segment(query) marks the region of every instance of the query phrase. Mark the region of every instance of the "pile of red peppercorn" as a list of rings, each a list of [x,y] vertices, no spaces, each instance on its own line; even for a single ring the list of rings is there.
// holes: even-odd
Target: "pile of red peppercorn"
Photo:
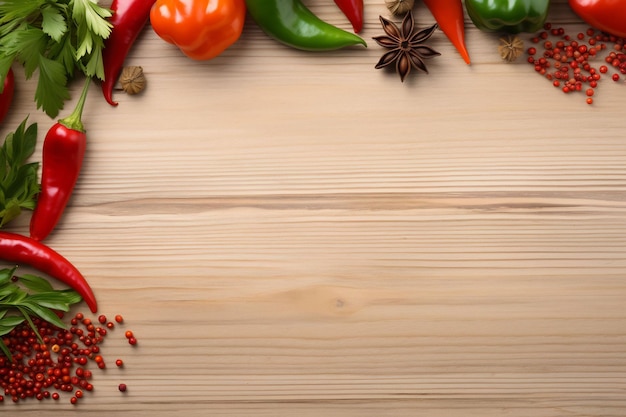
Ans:
[[[108,321],[105,315],[99,315],[96,323],[79,312],[71,320],[69,329],[62,329],[38,318],[31,319],[41,338],[41,340],[29,325],[24,323],[16,327],[0,341],[6,344],[12,355],[12,360],[4,356],[0,356],[0,386],[4,391],[4,396],[0,394],[0,402],[4,402],[5,396],[10,397],[13,402],[30,399],[44,400],[48,399],[59,400],[64,392],[71,397],[69,401],[73,404],[77,404],[86,392],[93,390],[92,380],[93,374],[89,367],[94,364],[101,369],[106,368],[106,363],[100,352],[101,345],[111,329],[124,321],[121,315],[115,316],[115,321]],[[130,345],[136,345],[137,341],[131,331],[127,330],[125,335]],[[126,384],[119,384],[119,391],[126,392]],[[121,368],[124,362],[118,358],[114,363]]]
[[[618,82],[626,72],[626,40],[597,31],[591,28],[584,33],[578,33],[574,40],[563,28],[552,28],[551,24],[547,23],[542,31],[532,38],[531,43],[538,45],[527,48],[528,62],[534,66],[536,72],[544,76],[553,83],[554,87],[560,88],[564,93],[585,92],[587,104],[593,104],[593,96],[600,80],[613,69],[613,73],[609,75],[613,81]],[[592,61],[602,53],[606,53],[604,64],[598,67],[592,66]],[[537,48],[541,45],[544,51],[539,56]],[[608,52],[608,44],[612,45],[612,51]]]

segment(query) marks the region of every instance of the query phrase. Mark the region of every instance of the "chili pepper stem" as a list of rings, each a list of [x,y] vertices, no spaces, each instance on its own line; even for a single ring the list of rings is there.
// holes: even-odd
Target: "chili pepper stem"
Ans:
[[[70,129],[81,132],[85,132],[84,126],[82,122],[82,115],[87,96],[91,82],[91,78],[89,76],[85,81],[81,94],[77,103],[72,113],[68,116],[58,121],[61,124]]]

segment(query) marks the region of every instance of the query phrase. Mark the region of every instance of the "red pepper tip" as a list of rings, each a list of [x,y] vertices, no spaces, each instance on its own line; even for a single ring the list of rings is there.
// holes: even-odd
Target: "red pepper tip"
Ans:
[[[118,106],[119,103],[113,100],[111,94],[107,94],[107,92],[104,92],[104,97],[107,103],[114,107]]]

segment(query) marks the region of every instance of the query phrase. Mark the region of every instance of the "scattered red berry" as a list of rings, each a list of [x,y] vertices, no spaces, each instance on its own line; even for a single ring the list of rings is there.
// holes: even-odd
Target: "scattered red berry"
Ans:
[[[620,38],[596,32],[593,28],[577,33],[575,37],[568,35],[563,28],[553,27],[551,23],[546,23],[543,30],[532,37],[530,41],[535,45],[527,48],[527,62],[534,67],[536,72],[552,82],[552,86],[560,88],[563,93],[585,92],[587,104],[592,104],[596,88],[600,85],[601,74],[607,74],[612,71],[611,79],[616,82],[622,79],[621,74],[626,75],[626,53],[622,52],[625,48],[626,38]],[[605,51],[606,56],[600,58],[605,63],[596,68],[593,63],[601,51]],[[613,46],[608,48],[607,43]]]
[[[106,361],[100,352],[107,333],[105,327],[96,327],[90,318],[86,318],[82,313],[77,313],[70,321],[71,325],[70,329],[62,329],[38,318],[31,318],[36,332],[26,323],[20,324],[0,339],[0,343],[4,343],[12,355],[12,361],[0,354],[0,387],[4,395],[0,395],[0,402],[4,402],[4,396],[16,403],[33,398],[40,401],[47,399],[58,401],[63,393],[71,393],[70,404],[77,404],[84,394],[93,390],[92,371],[88,369],[90,363],[94,363],[100,369],[106,368]],[[96,320],[102,324],[107,322],[106,317],[102,315]],[[123,366],[123,360],[117,359],[116,366]],[[136,341],[131,331],[129,342]],[[42,340],[37,337],[38,332]]]
[[[127,385],[122,383],[123,384],[119,384],[118,388],[120,392],[126,392],[127,390]]]

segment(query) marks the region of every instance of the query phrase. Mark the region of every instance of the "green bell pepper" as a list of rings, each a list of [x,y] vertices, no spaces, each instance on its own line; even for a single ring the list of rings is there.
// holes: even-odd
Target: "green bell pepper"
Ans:
[[[514,33],[527,32],[531,33],[541,30],[547,18],[550,0],[465,0],[466,11],[476,27],[481,30],[489,32],[503,32]]]

